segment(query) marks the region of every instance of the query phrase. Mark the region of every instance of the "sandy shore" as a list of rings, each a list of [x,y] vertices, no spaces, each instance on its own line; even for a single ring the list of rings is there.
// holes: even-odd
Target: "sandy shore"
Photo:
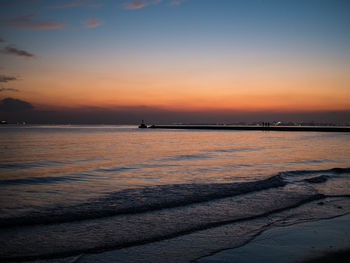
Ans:
[[[312,263],[317,262],[347,262],[350,254],[350,215],[313,222],[304,223],[299,225],[295,225],[287,227],[279,227],[266,231],[247,244],[239,248],[226,250],[215,254],[211,256],[201,258],[196,261],[198,263],[220,263],[237,262],[241,263],[262,262],[283,262],[287,263],[298,262]]]
[[[230,263],[234,262],[243,263],[261,262],[296,263],[314,263],[347,262],[350,254],[350,214],[344,216],[328,219],[284,227],[273,228],[265,231],[250,241],[244,246],[232,249],[228,249],[214,254],[196,259],[192,258],[186,253],[196,246],[200,246],[199,239],[192,236],[197,234],[189,235],[178,238],[166,240],[128,248],[103,252],[94,254],[83,254],[66,258],[30,261],[32,263],[87,263],[98,262],[102,263],[113,262],[121,262],[125,263],[130,262],[168,262],[187,263],[185,262],[202,263]],[[221,241],[204,236],[208,243],[212,246]],[[175,251],[180,249],[181,256],[174,256]],[[232,225],[226,225],[227,229],[232,228]]]
[[[274,227],[263,232],[251,240],[248,236],[246,245],[236,248],[228,249],[215,253],[210,256],[206,256],[194,259],[191,251],[197,246],[199,254],[205,254],[209,247],[214,248],[218,242],[220,248],[222,236],[218,235],[218,231],[228,234],[233,235],[239,231],[240,225],[229,225],[204,231],[207,235],[203,235],[202,231],[187,235],[175,238],[122,249],[112,250],[94,254],[83,254],[65,258],[52,259],[29,261],[33,263],[90,263],[94,262],[107,263],[113,262],[124,263],[134,262],[151,263],[164,262],[175,263],[230,263],[234,262],[243,263],[263,262],[280,263],[314,263],[318,262],[325,263],[336,262],[343,263],[347,262],[350,255],[350,214],[334,218],[288,226],[280,227]],[[259,220],[256,220],[256,224],[259,225]],[[233,231],[229,234],[230,229]],[[214,237],[214,232],[217,238]]]

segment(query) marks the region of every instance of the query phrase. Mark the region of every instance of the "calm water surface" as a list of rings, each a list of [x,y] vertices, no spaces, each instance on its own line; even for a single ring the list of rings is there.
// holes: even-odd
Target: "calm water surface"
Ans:
[[[292,208],[307,204],[311,207],[322,207],[310,203],[322,201],[329,217],[350,212],[348,197],[350,193],[350,133],[242,131],[168,130],[138,129],[133,126],[0,126],[0,227],[4,230],[0,236],[0,259],[29,259],[66,256],[129,247],[143,243],[154,244],[155,240],[166,240],[172,237],[189,237],[190,233],[208,231],[246,218],[245,230],[240,234],[242,243],[248,230],[254,233],[266,225],[268,219],[262,220],[262,225],[254,230],[258,223],[250,224],[252,219],[264,215],[274,215],[278,212],[286,213]],[[223,248],[211,248],[209,243],[202,250],[189,253],[188,261]],[[298,211],[299,215],[289,214],[283,220],[307,220],[302,216],[307,213]],[[314,211],[312,219],[323,218],[325,212],[307,209]],[[334,210],[331,205],[343,207]],[[18,245],[27,247],[18,251]],[[275,216],[276,224],[282,219]],[[29,245],[26,236],[32,240]],[[188,259],[182,255],[184,262]]]

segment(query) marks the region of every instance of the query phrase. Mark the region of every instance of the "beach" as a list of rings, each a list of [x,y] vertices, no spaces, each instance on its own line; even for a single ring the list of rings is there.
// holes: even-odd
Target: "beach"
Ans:
[[[147,129],[139,129],[135,126],[91,125],[42,125],[12,126],[0,127],[1,156],[0,173],[0,259],[5,262],[209,262],[237,256],[237,251],[251,249],[248,255],[256,255],[259,251],[257,240],[273,233],[295,234],[288,245],[286,240],[270,243],[271,255],[276,261],[279,257],[276,251],[295,254],[295,260],[305,260],[314,246],[320,255],[328,249],[322,239],[334,237],[317,230],[320,224],[331,232],[336,221],[335,237],[329,246],[334,246],[334,250],[348,248],[349,240],[338,234],[347,232],[347,216],[350,212],[350,173],[349,134],[340,132],[236,131]],[[293,246],[293,240],[311,237],[311,241],[303,248]],[[310,224],[308,229],[314,229],[322,234],[316,236],[304,230],[304,224]],[[289,249],[282,251],[278,244],[284,242]],[[268,241],[259,243],[268,246]],[[306,235],[300,238],[297,233]]]
[[[271,263],[345,262],[341,259],[350,257],[350,0],[248,0],[0,0],[0,262],[33,263]]]
[[[280,227],[265,231],[247,244],[241,247],[234,249],[229,249],[195,261],[199,263],[249,262],[297,262],[301,263],[324,262],[347,262],[350,249],[349,243],[350,237],[350,215],[340,217],[311,222],[285,227]]]
[[[261,262],[309,263],[318,262],[347,262],[350,249],[350,214],[347,215],[284,226],[269,226],[263,232],[258,233],[243,245],[236,248],[226,248],[221,251],[213,252],[209,255],[195,259],[186,258],[186,249],[195,249],[199,250],[200,245],[203,245],[203,240],[197,239],[200,235],[196,234],[181,238],[177,238],[164,241],[159,241],[152,244],[137,246],[124,249],[93,254],[82,254],[70,257],[58,259],[28,261],[40,263],[84,262],[88,263],[93,262],[184,262],[207,263],[219,263],[240,262],[244,263]],[[183,250],[183,254],[175,258],[171,250],[175,246],[179,246]],[[208,241],[217,241],[219,237],[219,229],[213,230]],[[227,225],[227,229],[235,230],[237,229],[235,225]]]

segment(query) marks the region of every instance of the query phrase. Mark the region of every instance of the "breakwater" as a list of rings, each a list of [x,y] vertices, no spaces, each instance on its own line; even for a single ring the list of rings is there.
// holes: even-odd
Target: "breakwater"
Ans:
[[[202,130],[200,129],[212,130],[247,130],[247,131],[251,130],[256,131],[256,130],[267,131],[293,131],[298,132],[296,131],[303,132],[350,132],[350,127],[328,126],[240,126],[218,125],[152,125],[147,128],[156,129],[195,129]]]

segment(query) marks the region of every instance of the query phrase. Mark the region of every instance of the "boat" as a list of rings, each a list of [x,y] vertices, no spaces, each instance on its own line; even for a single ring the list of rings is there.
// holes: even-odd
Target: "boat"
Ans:
[[[144,120],[142,120],[142,123],[137,127],[142,128],[147,128],[147,126],[144,122]]]

